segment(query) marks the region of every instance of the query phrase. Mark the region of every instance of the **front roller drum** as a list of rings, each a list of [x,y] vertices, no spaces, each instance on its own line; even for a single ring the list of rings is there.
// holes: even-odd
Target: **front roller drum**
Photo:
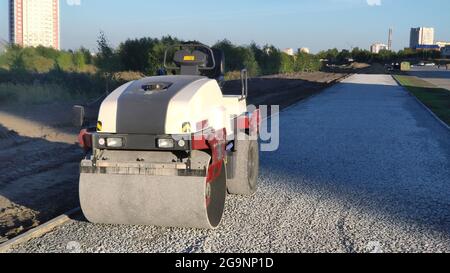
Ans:
[[[189,176],[159,176],[82,173],[80,179],[80,200],[82,210],[87,220],[93,223],[105,224],[150,225],[169,227],[183,227],[207,229],[213,229],[219,226],[223,215],[226,195],[226,171],[223,161],[219,173],[215,175],[213,180],[207,177]],[[210,173],[207,169],[206,174]]]

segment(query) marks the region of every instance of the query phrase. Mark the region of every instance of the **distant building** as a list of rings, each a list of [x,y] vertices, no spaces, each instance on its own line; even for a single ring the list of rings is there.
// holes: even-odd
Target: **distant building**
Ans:
[[[450,46],[450,42],[446,42],[438,41],[440,42],[436,42],[436,45],[440,47],[438,48],[442,48],[440,49],[447,47],[445,46]]]
[[[376,54],[377,54],[382,50],[388,50],[388,45],[383,44],[379,43],[374,43],[376,44],[372,44],[370,48],[370,52]]]
[[[444,49],[443,47],[441,51],[442,53],[442,57],[446,58],[450,58],[450,45],[445,46]]]
[[[304,48],[300,48],[299,51],[300,53],[304,53],[309,54],[310,52],[309,48],[303,47]]]
[[[393,38],[393,29],[391,28],[389,29],[388,40],[388,50],[392,50]]]
[[[411,29],[410,38],[410,47],[411,49],[415,49],[420,46],[425,46],[434,45],[434,28],[418,27],[420,28],[413,28]]]
[[[418,45],[420,46],[416,46],[415,49],[417,51],[441,51],[441,48],[437,45]]]
[[[293,56],[295,55],[294,50],[293,48],[289,48],[285,49],[282,51],[288,55]]]
[[[22,46],[39,46],[52,47],[56,49],[60,49],[60,28],[59,5],[59,0],[9,0],[9,6],[10,42]]]

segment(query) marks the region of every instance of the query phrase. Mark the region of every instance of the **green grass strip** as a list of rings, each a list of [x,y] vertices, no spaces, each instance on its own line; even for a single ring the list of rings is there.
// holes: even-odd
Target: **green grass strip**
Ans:
[[[429,108],[442,120],[450,126],[450,91],[446,89],[440,88],[428,82],[417,77],[411,76],[396,75],[394,76],[399,83],[406,88]]]

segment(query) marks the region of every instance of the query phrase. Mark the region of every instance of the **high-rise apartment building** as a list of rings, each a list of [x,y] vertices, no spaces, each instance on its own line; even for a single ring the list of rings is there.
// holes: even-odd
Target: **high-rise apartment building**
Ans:
[[[413,28],[411,29],[410,42],[410,48],[414,49],[420,46],[423,46],[434,45],[434,28],[418,27],[420,28]]]
[[[52,47],[56,49],[60,49],[59,0],[9,0],[9,11],[10,33],[10,42],[22,46],[39,46]]]

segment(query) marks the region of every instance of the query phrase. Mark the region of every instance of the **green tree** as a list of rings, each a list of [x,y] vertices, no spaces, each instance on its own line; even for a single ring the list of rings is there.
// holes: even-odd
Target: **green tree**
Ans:
[[[114,73],[115,72],[119,71],[120,67],[120,59],[118,55],[115,51],[110,45],[104,32],[100,32],[97,43],[98,43],[98,52],[96,60],[96,64],[97,66],[103,74],[106,80],[105,83],[105,91],[107,94],[109,93],[110,83],[113,79]]]
[[[0,68],[5,69],[9,68],[8,61],[8,54],[6,52],[2,52],[1,54],[0,52]]]
[[[347,59],[352,57],[352,56],[349,50],[345,49],[344,49],[340,51],[337,56],[336,59],[337,62],[342,63],[346,62]]]
[[[16,48],[11,51],[11,55],[9,57],[10,69],[18,71],[25,71],[41,73],[49,72],[54,66],[54,61],[39,55],[36,48],[28,47],[30,48]]]
[[[255,57],[255,55],[251,48],[252,47],[237,46],[233,45],[230,41],[224,40],[215,44],[214,47],[220,49],[224,52],[226,61],[225,64],[226,71],[237,71],[241,70],[245,68],[248,70],[250,76],[255,76],[260,73],[260,69]]]
[[[77,51],[80,52],[82,55],[83,53],[85,63],[88,65],[92,65],[94,63],[93,61],[93,57],[90,51],[90,50],[87,49],[83,47],[82,47]]]
[[[355,61],[363,63],[368,63],[372,62],[373,56],[373,54],[367,50],[362,50],[357,47],[353,49],[351,53],[353,59],[355,59]]]
[[[164,64],[164,55],[166,50],[169,45],[162,42],[161,42],[154,44],[154,45],[151,51],[148,55],[148,61],[149,65],[148,67],[148,71],[151,75],[155,75],[158,70],[158,69],[163,68]]]
[[[74,63],[73,60],[73,56],[71,53],[67,52],[61,52],[58,57],[56,62],[59,68],[64,71],[74,71],[75,69]]]
[[[282,58],[280,50],[272,45],[265,45],[262,49],[254,43],[250,44],[250,48],[253,52],[256,60],[260,69],[261,74],[267,75],[280,73],[281,67]]]
[[[250,48],[241,46],[237,48],[238,60],[243,64],[239,65],[238,63],[238,68],[239,66],[241,70],[242,69],[246,68],[247,69],[250,76],[256,76],[260,74],[260,69],[258,64],[256,61],[255,56]]]
[[[213,47],[220,49],[224,52],[225,58],[225,69],[227,72],[230,71],[235,71],[240,70],[242,66],[239,66],[238,63],[239,62],[235,47],[230,41],[225,39],[216,43]]]
[[[98,52],[96,60],[96,64],[99,69],[104,73],[110,76],[113,73],[119,71],[120,67],[120,60],[118,55],[115,51],[110,45],[104,32],[100,32],[97,42],[98,46]]]
[[[86,67],[85,53],[84,55],[84,53],[80,51],[77,51],[73,53],[72,58],[73,64],[75,67],[77,71],[84,71]]]
[[[159,41],[149,38],[133,39],[132,41],[131,38],[120,45],[118,53],[121,63],[121,69],[125,71],[138,71],[144,73],[148,73],[150,69],[149,56],[152,52],[154,45]]]
[[[56,61],[60,54],[60,51],[59,51],[55,49],[41,46],[37,46],[39,47],[36,47],[36,52],[38,55],[48,59],[53,59],[51,60]]]
[[[9,61],[8,61],[10,69],[14,71],[26,71],[26,68],[23,56],[22,57],[22,52],[18,52],[16,51],[9,56]]]
[[[295,62],[294,57],[282,52],[280,56],[280,69],[279,73],[290,73],[294,72],[295,68]]]
[[[338,49],[334,48],[328,50],[319,52],[317,56],[321,59],[327,59],[331,62],[336,62],[336,61],[338,57],[339,53]]]
[[[40,56],[34,56],[30,61],[29,59],[30,63],[28,65],[28,69],[26,70],[40,73],[46,73],[53,69],[55,64],[53,60]]]

